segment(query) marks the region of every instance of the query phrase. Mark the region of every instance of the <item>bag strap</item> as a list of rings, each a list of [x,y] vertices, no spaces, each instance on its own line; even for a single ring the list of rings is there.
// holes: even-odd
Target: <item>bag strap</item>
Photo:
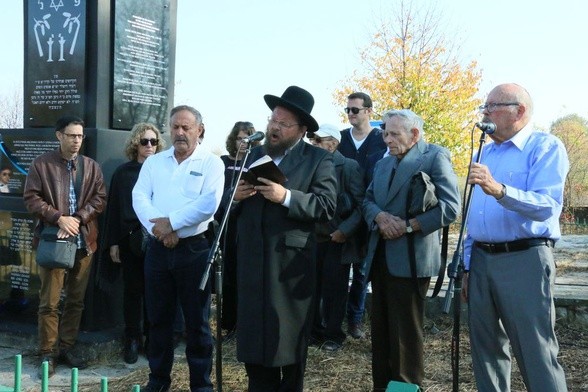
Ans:
[[[406,233],[408,244],[408,249],[410,266],[411,274],[415,287],[415,289],[421,300],[425,300],[427,295],[423,296],[419,289],[417,273],[416,272],[416,259],[414,245],[414,233]],[[412,183],[409,187],[407,195],[407,199],[405,207],[405,215],[407,221],[409,218],[409,213],[410,203],[413,196],[412,187]]]
[[[440,265],[437,278],[433,292],[430,298],[434,298],[439,294],[445,277],[445,271],[447,262],[449,226],[444,226],[442,233],[441,260],[441,265]],[[422,300],[425,300],[427,296],[423,296],[419,290],[418,279],[416,271],[416,259],[414,247],[414,233],[407,233],[408,249],[411,273],[417,293]],[[409,218],[409,208],[412,197],[412,186],[409,186],[407,197],[405,216],[408,221]]]
[[[435,298],[439,293],[441,289],[445,276],[446,267],[447,265],[448,247],[449,225],[443,227],[442,235],[441,258],[441,264],[439,269],[438,274],[437,280],[432,294],[430,298]]]

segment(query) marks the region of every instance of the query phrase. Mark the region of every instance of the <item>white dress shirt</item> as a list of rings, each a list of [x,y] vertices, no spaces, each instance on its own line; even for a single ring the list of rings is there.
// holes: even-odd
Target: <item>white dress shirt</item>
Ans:
[[[148,220],[160,217],[168,217],[172,227],[177,233],[179,238],[185,238],[199,234],[207,230],[208,223],[213,220],[213,216],[219,205],[222,197],[224,184],[224,165],[221,159],[200,145],[196,149],[189,158],[178,164],[174,154],[174,147],[149,157],[143,164],[137,181],[132,191],[133,207],[143,226],[151,233],[154,224]]]

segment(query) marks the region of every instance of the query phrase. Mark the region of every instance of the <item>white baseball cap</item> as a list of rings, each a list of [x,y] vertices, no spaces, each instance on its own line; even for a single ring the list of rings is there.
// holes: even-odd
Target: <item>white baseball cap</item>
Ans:
[[[337,126],[330,124],[322,124],[317,131],[314,132],[314,136],[323,137],[332,137],[336,139],[339,143],[341,140],[341,134],[339,129]]]

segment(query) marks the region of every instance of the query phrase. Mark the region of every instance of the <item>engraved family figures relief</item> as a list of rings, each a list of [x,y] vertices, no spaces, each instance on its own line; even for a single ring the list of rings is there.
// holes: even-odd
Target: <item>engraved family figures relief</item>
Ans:
[[[64,54],[74,55],[77,41],[81,26],[80,15],[79,11],[76,16],[75,7],[79,7],[81,0],[75,0],[71,1],[65,0],[66,4],[64,4],[64,0],[37,0],[38,10],[45,10],[48,2],[48,12],[40,17],[33,16],[34,24],[34,33],[38,54],[40,58],[47,57],[47,62],[60,61],[66,61]],[[59,12],[60,7],[72,8],[72,12],[65,11]]]

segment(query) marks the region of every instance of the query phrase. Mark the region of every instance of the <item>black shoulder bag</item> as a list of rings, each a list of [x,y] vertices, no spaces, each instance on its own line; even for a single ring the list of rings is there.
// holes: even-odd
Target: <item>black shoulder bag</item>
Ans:
[[[59,226],[44,226],[41,231],[40,236],[40,240],[36,252],[36,261],[39,266],[50,269],[54,269],[58,268],[65,269],[70,269],[74,267],[77,248],[76,236],[61,239],[56,236],[59,230]],[[83,173],[84,169],[82,156],[78,155],[78,160],[76,177],[76,181],[74,185],[74,189],[76,194],[76,198],[79,199],[80,191],[83,180]]]

